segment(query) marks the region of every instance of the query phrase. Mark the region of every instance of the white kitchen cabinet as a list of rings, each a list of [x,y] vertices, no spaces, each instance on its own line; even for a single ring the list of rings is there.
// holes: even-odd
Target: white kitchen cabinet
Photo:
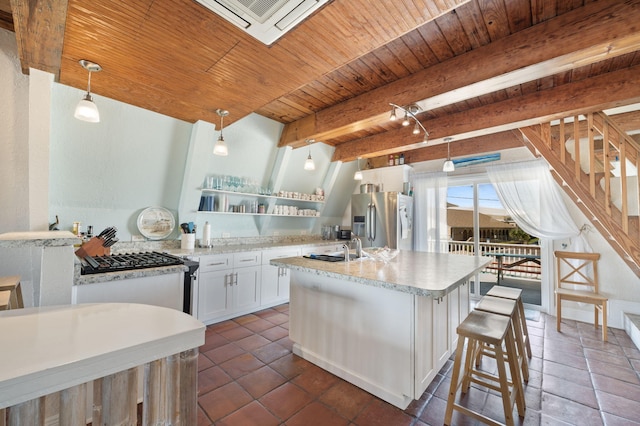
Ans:
[[[433,330],[438,332],[434,333],[433,342],[433,352],[434,360],[437,366],[442,366],[450,356],[450,349],[449,345],[450,339],[450,332],[452,324],[449,323],[448,306],[449,294],[439,299],[432,299],[433,307]],[[456,324],[452,327],[455,331]]]
[[[290,272],[288,268],[273,266],[269,264],[272,259],[300,256],[300,249],[296,247],[292,248],[267,250],[263,251],[262,256],[261,306],[266,307],[288,302],[289,296]]]
[[[223,270],[203,272],[201,271],[198,278],[199,284],[197,318],[201,321],[206,323],[226,315],[230,310],[232,299],[232,291],[229,283],[232,279],[232,270]]]
[[[234,269],[235,279],[233,283],[232,294],[232,314],[239,315],[253,311],[260,306],[261,267],[257,266],[241,268]]]
[[[434,299],[427,297],[416,297],[416,342],[415,395],[421,395],[456,348],[458,336],[456,330],[461,321],[465,319],[469,311],[469,284],[465,282],[441,299]]]
[[[260,265],[261,253],[258,251],[209,256],[202,256],[200,260],[201,268],[198,278],[198,308],[197,315],[198,319],[206,323],[211,323],[254,311],[260,306],[261,269]]]
[[[166,307],[182,311],[183,305],[183,287],[184,273],[172,273],[161,275],[131,278],[104,282],[76,285],[72,287],[72,304],[89,303],[138,303]]]

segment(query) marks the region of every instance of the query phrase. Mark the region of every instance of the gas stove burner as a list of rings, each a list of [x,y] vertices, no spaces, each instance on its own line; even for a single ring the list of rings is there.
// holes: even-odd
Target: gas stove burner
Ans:
[[[121,254],[106,256],[85,256],[82,262],[81,273],[83,275],[130,270],[177,265],[185,264],[180,258],[167,254],[156,252],[144,252],[140,253]]]

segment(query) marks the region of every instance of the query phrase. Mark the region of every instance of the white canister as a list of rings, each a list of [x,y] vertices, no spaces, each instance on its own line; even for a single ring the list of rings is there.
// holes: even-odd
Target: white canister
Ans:
[[[195,247],[195,239],[196,234],[194,233],[183,233],[185,234],[181,234],[181,249],[186,250],[193,250]]]

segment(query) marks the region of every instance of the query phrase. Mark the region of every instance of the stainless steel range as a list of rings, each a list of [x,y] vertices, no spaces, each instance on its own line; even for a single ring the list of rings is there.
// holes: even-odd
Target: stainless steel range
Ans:
[[[144,252],[140,253],[120,254],[104,256],[85,256],[81,261],[81,274],[83,275],[139,269],[178,265],[184,264],[183,260],[179,258],[165,253],[153,252]]]

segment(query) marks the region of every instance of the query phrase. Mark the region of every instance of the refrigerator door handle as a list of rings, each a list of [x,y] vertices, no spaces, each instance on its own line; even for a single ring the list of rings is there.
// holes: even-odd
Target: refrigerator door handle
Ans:
[[[368,206],[368,231],[367,236],[368,240],[372,242],[375,240],[376,236],[376,217],[375,204],[371,203]]]

